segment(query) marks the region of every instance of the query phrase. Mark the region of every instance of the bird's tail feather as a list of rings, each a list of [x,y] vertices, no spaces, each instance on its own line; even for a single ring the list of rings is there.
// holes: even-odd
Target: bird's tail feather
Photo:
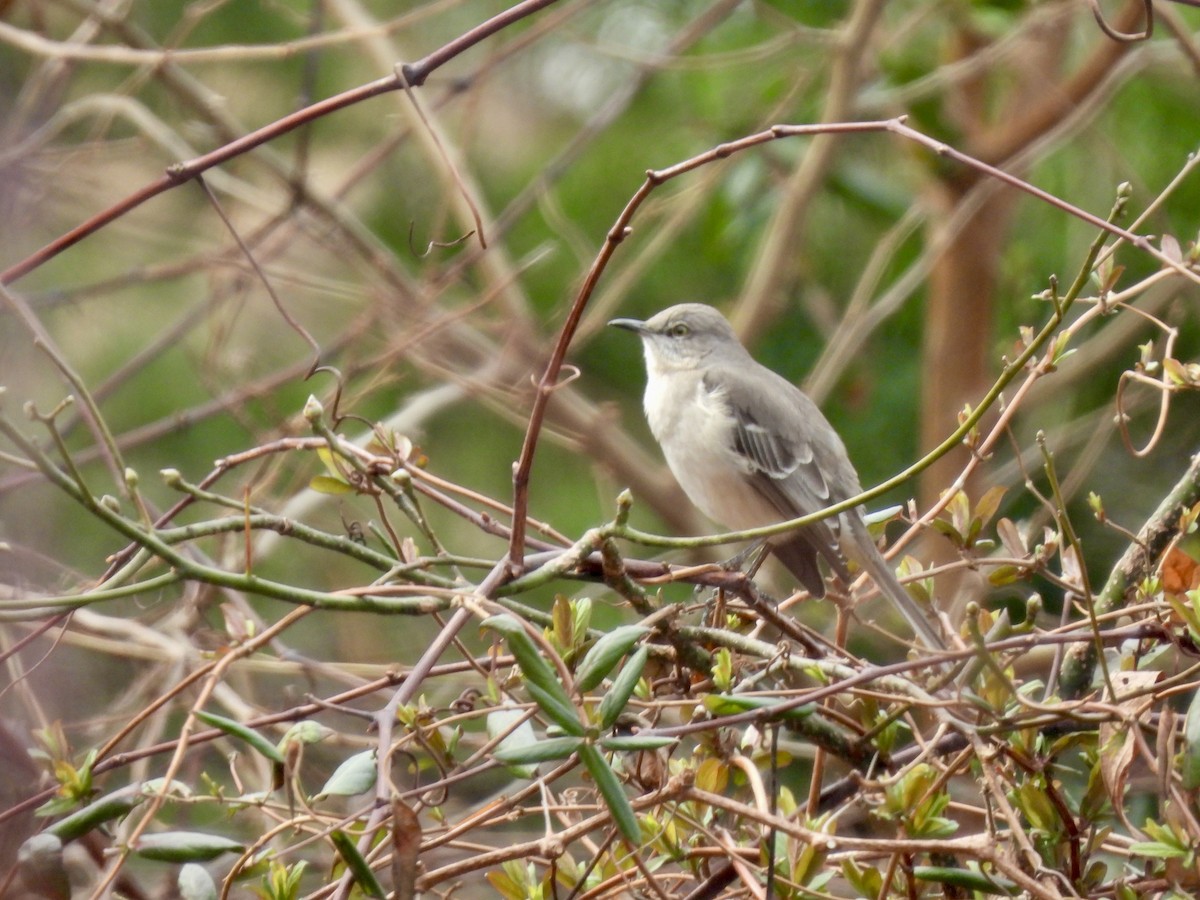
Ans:
[[[918,640],[930,650],[947,650],[946,643],[931,623],[924,612],[899,581],[890,565],[880,554],[863,523],[855,523],[852,527],[855,546],[855,561],[865,570],[881,591],[892,603],[909,624]]]

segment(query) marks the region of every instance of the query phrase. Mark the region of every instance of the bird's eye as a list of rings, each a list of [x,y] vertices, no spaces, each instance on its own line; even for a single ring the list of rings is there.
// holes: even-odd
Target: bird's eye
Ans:
[[[668,332],[670,336],[678,338],[686,337],[690,332],[689,327],[684,323],[676,323],[670,327]]]

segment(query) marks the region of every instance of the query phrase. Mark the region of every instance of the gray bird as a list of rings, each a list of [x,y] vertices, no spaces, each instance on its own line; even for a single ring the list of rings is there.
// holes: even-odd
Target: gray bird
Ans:
[[[647,320],[615,319],[608,324],[638,333],[643,344],[648,375],[643,407],[651,430],[661,447],[669,467],[691,501],[708,517],[733,531],[759,527],[810,514],[861,492],[859,479],[840,438],[812,400],[790,382],[754,360],[721,313],[706,304],[688,303],[667,308]],[[846,557],[865,570],[908,621],[918,639],[930,649],[944,649],[946,645],[879,552],[868,531],[860,507],[769,540],[772,551],[815,598],[826,594],[818,559],[824,559],[832,571],[848,585],[852,580]]]

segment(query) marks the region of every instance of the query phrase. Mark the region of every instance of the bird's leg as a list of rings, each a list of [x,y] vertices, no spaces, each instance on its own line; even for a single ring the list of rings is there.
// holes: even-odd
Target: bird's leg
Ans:
[[[748,578],[753,578],[757,573],[770,552],[770,546],[765,539],[754,543],[720,564],[721,568],[727,571],[743,571]],[[749,564],[742,567],[749,559]]]
[[[745,584],[737,593],[744,601],[761,619],[800,646],[809,654],[815,658],[824,658],[828,652],[828,645],[823,646],[820,638],[810,633],[808,628],[792,617],[784,614],[779,610],[777,601],[757,588],[753,583],[747,580]]]

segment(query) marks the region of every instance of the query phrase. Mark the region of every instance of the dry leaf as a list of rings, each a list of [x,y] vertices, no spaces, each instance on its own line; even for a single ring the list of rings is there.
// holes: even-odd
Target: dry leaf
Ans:
[[[399,798],[394,798],[392,802],[393,821],[392,834],[393,856],[392,866],[394,893],[395,900],[411,900],[417,895],[415,887],[418,869],[418,862],[422,833],[418,817],[411,807]]]
[[[1195,535],[1181,535],[1172,542],[1162,556],[1159,573],[1163,588],[1167,593],[1182,594],[1200,586],[1200,564],[1195,557],[1196,547]]]
[[[1115,810],[1123,817],[1124,797],[1129,771],[1132,766],[1137,743],[1131,730],[1139,720],[1145,717],[1153,705],[1154,697],[1146,691],[1161,678],[1161,672],[1129,671],[1112,673],[1111,681],[1117,696],[1107,698],[1122,710],[1123,715],[1118,721],[1100,724],[1099,731],[1100,764],[1103,781]]]

